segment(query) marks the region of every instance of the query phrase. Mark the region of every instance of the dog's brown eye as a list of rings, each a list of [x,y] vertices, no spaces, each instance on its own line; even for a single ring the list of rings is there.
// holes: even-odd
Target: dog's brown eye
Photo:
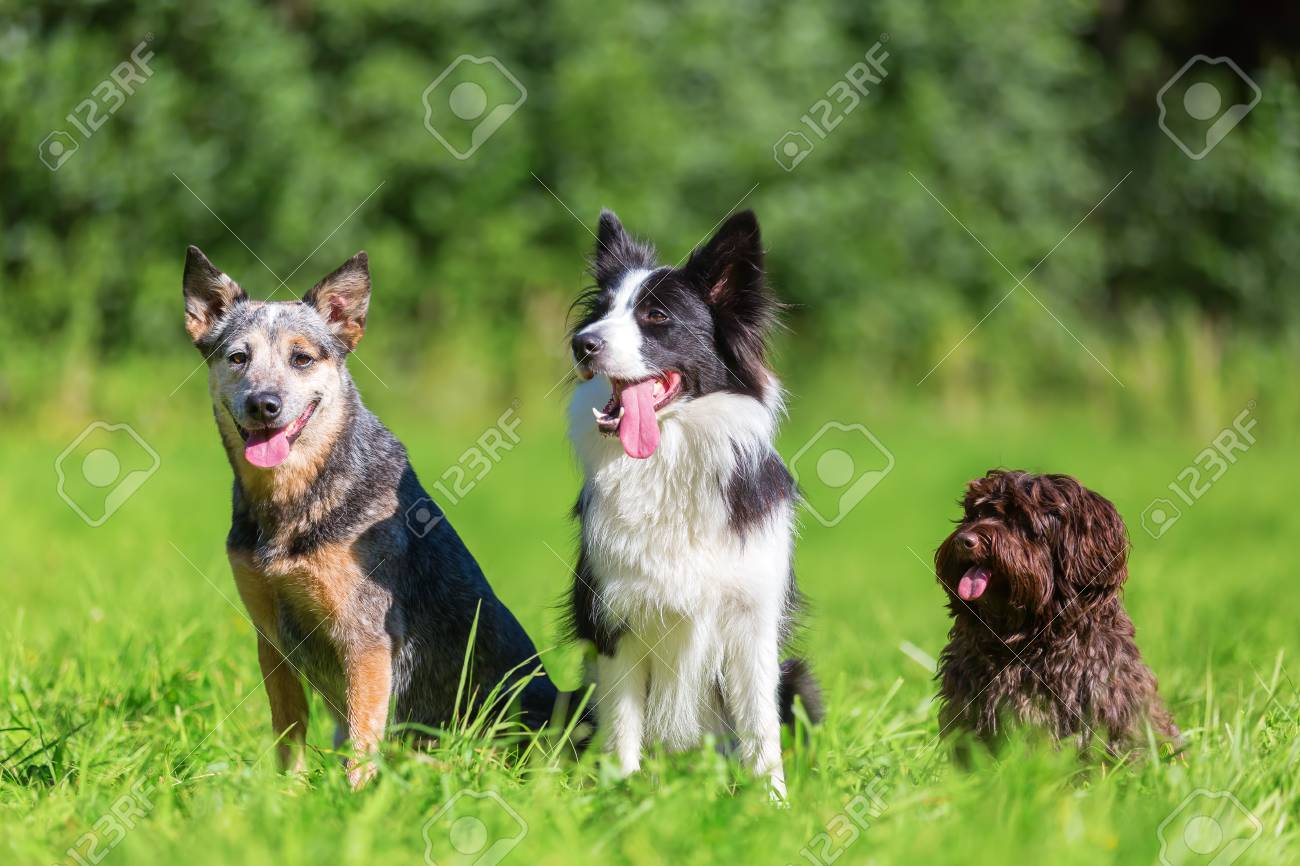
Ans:
[[[648,323],[655,324],[663,324],[669,322],[669,317],[666,311],[659,308],[652,308],[644,315]]]
[[[304,369],[308,367],[314,362],[314,358],[305,353],[299,352],[291,355],[291,362],[292,366],[298,369]]]
[[[248,357],[247,353],[240,351],[232,352],[228,357],[229,363],[235,366],[242,366],[248,361]]]

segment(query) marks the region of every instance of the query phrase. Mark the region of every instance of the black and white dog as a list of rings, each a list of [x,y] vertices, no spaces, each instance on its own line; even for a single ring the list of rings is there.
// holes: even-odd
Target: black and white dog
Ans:
[[[767,337],[779,306],[765,286],[759,225],[752,211],[735,214],[680,268],[659,266],[652,248],[629,237],[613,212],[601,213],[594,264],[595,288],[580,300],[586,312],[573,333],[572,346],[582,379],[571,405],[570,434],[586,477],[575,510],[581,522],[581,547],[569,610],[574,635],[597,646],[595,712],[606,745],[625,774],[637,771],[643,747],[658,743],[673,751],[694,747],[710,732],[738,746],[742,759],[784,798],[780,729],[797,694],[812,721],[821,719],[821,699],[815,682],[802,660],[780,661],[781,646],[791,633],[799,598],[791,568],[797,488],[772,443],[783,407],[781,386],[767,365]]]

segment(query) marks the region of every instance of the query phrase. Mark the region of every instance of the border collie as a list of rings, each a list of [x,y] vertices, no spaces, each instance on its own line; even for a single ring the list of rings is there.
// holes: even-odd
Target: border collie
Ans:
[[[762,247],[757,219],[749,210],[732,216],[681,268],[660,266],[651,247],[630,237],[614,214],[604,210],[600,218],[593,269],[596,287],[578,300],[583,313],[571,339],[580,379],[571,404],[570,434],[585,476],[575,511],[581,525],[581,545],[568,612],[573,636],[595,644],[595,708],[600,735],[624,775],[638,771],[643,748],[657,744],[674,751],[693,748],[709,733],[735,748],[753,772],[768,779],[774,796],[785,797],[780,725],[793,720],[792,701],[798,695],[811,722],[822,716],[819,689],[803,660],[780,661],[782,646],[791,633],[800,598],[792,570],[796,486],[773,445],[783,406],[781,386],[767,364],[766,340],[779,306],[764,284]]]

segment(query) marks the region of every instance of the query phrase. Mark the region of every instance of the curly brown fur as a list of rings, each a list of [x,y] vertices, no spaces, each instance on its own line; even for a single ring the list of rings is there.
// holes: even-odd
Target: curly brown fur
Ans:
[[[966,732],[989,745],[995,745],[1011,723],[1042,728],[1056,741],[1072,740],[1083,750],[1098,740],[1117,759],[1147,743],[1147,723],[1158,737],[1176,745],[1180,734],[1158,694],[1156,678],[1140,658],[1134,627],[1119,598],[1127,573],[1128,536],[1123,521],[1111,502],[1066,475],[1034,475],[1022,471],[994,470],[968,484],[959,525],[935,552],[936,573],[947,594],[953,625],[937,671],[941,686],[940,729],[946,733]]]

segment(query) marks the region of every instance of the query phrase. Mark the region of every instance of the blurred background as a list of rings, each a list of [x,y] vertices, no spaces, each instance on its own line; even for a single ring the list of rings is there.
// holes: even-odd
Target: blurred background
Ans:
[[[564,372],[566,307],[582,287],[598,208],[607,205],[674,262],[735,207],[755,208],[764,228],[773,285],[790,307],[779,363],[794,383],[831,375],[881,399],[960,401],[1068,395],[1129,419],[1158,414],[1215,424],[1262,389],[1292,390],[1278,370],[1295,368],[1300,299],[1293,285],[1300,249],[1299,14],[1294,5],[1157,2],[869,3],[638,4],[461,2],[7,2],[0,18],[0,411],[92,412],[103,372],[136,362],[178,381],[195,360],[181,330],[180,273],[186,244],[197,243],[255,297],[295,297],[358,248],[370,251],[376,290],[363,358],[380,378],[461,383],[445,404],[544,390]]]

